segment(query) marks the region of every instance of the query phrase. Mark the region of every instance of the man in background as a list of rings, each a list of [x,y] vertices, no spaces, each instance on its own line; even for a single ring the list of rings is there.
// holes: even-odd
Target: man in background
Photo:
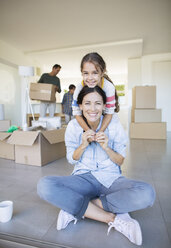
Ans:
[[[68,124],[68,122],[72,119],[73,119],[72,111],[72,107],[73,95],[76,87],[74,87],[76,86],[72,84],[70,85],[69,86],[69,90],[68,92],[64,94],[62,102],[62,111],[65,115],[65,123]]]
[[[52,84],[56,86],[55,87],[56,92],[60,93],[61,91],[60,79],[57,76],[57,75],[61,69],[61,66],[57,64],[56,64],[52,67],[52,71],[50,73],[46,73],[42,74],[42,75],[39,80],[38,83]],[[40,106],[40,117],[45,117],[46,115],[47,107],[49,111],[49,117],[54,117],[56,106],[56,100],[55,102],[41,101]]]

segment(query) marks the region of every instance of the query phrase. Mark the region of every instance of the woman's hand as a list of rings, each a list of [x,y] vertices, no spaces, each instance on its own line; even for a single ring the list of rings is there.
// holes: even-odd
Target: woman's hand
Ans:
[[[108,137],[104,134],[106,133],[99,131],[101,132],[96,133],[95,137],[95,141],[99,143],[104,150],[108,147]]]
[[[95,141],[95,132],[93,130],[89,129],[90,130],[85,131],[82,136],[82,145],[83,147],[87,147],[89,145],[90,141]]]

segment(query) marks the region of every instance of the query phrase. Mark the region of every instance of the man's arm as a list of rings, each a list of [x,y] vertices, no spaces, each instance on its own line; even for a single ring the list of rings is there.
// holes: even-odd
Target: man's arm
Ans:
[[[59,81],[57,86],[55,87],[57,87],[56,91],[59,93],[61,93],[61,90],[60,79],[58,78]]]

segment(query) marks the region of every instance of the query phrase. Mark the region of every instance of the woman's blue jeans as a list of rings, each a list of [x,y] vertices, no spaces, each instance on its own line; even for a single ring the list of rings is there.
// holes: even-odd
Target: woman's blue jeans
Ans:
[[[96,198],[100,198],[103,205],[104,210],[115,213],[125,213],[137,210],[143,209],[153,204],[155,199],[155,192],[151,185],[144,182],[132,180],[126,178],[122,176],[115,181],[113,183],[110,188],[107,188],[97,181],[97,180],[90,172],[85,174],[66,176],[47,176],[40,179],[37,186],[37,191],[39,196],[46,201],[64,210],[73,215],[79,220],[84,214],[90,201]]]

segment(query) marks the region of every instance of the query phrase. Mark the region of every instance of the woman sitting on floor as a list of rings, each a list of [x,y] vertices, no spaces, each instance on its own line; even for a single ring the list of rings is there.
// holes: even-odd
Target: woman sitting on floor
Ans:
[[[76,119],[71,120],[67,127],[65,135],[65,140],[67,151],[67,158],[70,163],[75,165],[72,175],[68,176],[47,176],[41,179],[38,184],[38,193],[40,197],[57,207],[62,209],[59,214],[57,222],[57,231],[66,228],[69,223],[74,220],[75,224],[79,220],[84,221],[82,217],[88,218],[108,224],[108,234],[112,227],[123,234],[132,242],[138,245],[142,245],[142,236],[139,223],[129,216],[128,212],[143,209],[153,204],[155,197],[155,193],[152,187],[148,183],[128,179],[121,175],[121,166],[124,160],[126,149],[127,137],[116,115],[115,114],[104,132],[98,132],[101,126],[104,117],[102,113],[105,107],[106,100],[106,96],[103,90],[99,87],[89,88],[85,86],[78,95],[78,103],[82,111],[83,117],[91,129],[85,132],[79,124]],[[91,137],[92,143],[87,142]]]

